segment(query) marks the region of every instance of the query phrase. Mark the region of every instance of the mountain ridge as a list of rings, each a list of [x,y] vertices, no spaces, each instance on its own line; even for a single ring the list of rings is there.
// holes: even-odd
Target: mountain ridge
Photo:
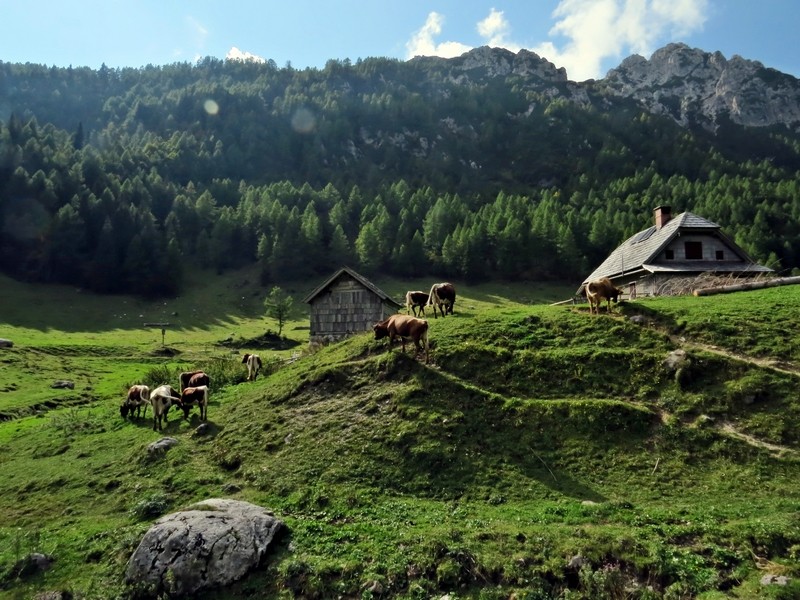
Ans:
[[[683,126],[698,125],[713,131],[726,114],[733,123],[750,127],[786,126],[800,131],[800,79],[765,66],[760,62],[733,55],[729,60],[719,51],[709,52],[680,43],[670,43],[654,52],[649,60],[637,53],[626,58],[617,67],[610,69],[604,78],[579,82],[569,80],[566,69],[557,67],[545,58],[524,49],[515,54],[509,50],[485,46],[473,49],[456,58],[442,59],[415,57],[410,61],[439,66],[461,75],[450,75],[452,83],[466,83],[470,74],[482,71],[485,78],[512,76],[533,79],[536,83],[555,86],[550,89],[581,105],[588,105],[588,92],[595,91],[633,100],[650,113],[668,116]]]

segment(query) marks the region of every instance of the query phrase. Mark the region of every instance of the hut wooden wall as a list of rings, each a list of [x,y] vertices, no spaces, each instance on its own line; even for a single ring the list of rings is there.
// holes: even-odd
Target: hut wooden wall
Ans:
[[[317,296],[311,304],[310,335],[311,341],[337,340],[352,334],[372,330],[373,325],[396,311],[393,307],[386,306],[380,297],[352,278],[342,277]]]

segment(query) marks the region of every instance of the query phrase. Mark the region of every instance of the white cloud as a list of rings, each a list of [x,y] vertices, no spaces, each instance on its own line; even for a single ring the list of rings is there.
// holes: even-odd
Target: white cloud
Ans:
[[[442,33],[444,18],[440,13],[430,12],[422,28],[414,34],[406,45],[408,58],[421,55],[426,56],[437,56],[445,58],[450,58],[458,56],[472,49],[473,46],[454,41],[436,43],[434,39]],[[479,35],[485,40],[484,45],[506,48],[515,52],[521,49],[520,45],[513,42],[508,39],[511,28],[502,11],[492,8],[488,16],[477,23],[476,28]]]
[[[568,71],[570,79],[578,81],[602,76],[601,67],[604,60],[610,58],[620,59],[632,53],[648,55],[655,51],[657,45],[700,29],[705,22],[709,0],[562,0],[552,14],[557,20],[549,35],[565,37],[567,41],[560,47],[550,40],[539,45],[532,50]]]
[[[260,63],[267,62],[264,58],[246,51],[243,51],[234,46],[228,52],[225,58],[228,60],[232,60],[249,61]]]
[[[434,38],[441,34],[444,17],[438,13],[432,11],[428,16],[425,23],[421,29],[415,33],[412,37],[406,44],[407,54],[407,58],[411,58],[415,56],[437,56],[445,58],[452,58],[458,56],[468,51],[473,47],[457,42],[449,42],[435,43]]]
[[[549,32],[551,39],[529,49],[566,70],[570,79],[577,81],[603,76],[603,63],[608,59],[621,59],[630,54],[650,55],[659,45],[681,38],[702,28],[707,18],[709,0],[561,0],[552,15],[556,22]],[[406,45],[408,58],[419,55],[451,58],[470,51],[473,47],[456,41],[436,42],[443,30],[444,16],[435,12],[430,12],[422,28],[413,35]],[[511,40],[511,27],[503,12],[492,8],[488,16],[476,24],[476,29],[486,45],[505,48],[517,53],[523,46]]]
[[[502,47],[517,52],[520,48],[520,46],[509,41],[508,38],[511,28],[502,11],[498,11],[492,7],[489,15],[477,24],[477,30],[480,36],[486,40],[486,45],[493,47]]]

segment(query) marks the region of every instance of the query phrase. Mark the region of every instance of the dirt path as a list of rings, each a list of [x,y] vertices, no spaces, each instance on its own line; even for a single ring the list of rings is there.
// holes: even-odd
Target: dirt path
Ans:
[[[762,358],[749,356],[731,351],[714,345],[708,344],[694,340],[688,340],[684,337],[671,334],[664,331],[669,337],[672,344],[679,348],[700,350],[721,356],[729,359],[748,363],[762,368],[766,368],[793,376],[800,377],[800,366],[792,363],[771,357]]]
[[[718,355],[733,360],[772,370],[795,377],[800,377],[800,366],[795,364],[770,357],[766,358],[753,357],[738,353],[713,345],[693,340],[688,340],[684,337],[674,335],[664,331],[675,346],[683,349],[698,350]],[[794,456],[800,454],[797,450],[788,447],[770,443],[759,439],[738,430],[733,423],[726,421],[718,424],[716,428],[723,433],[748,444],[753,447],[767,450],[776,458],[785,457],[789,455]]]
[[[791,448],[766,442],[737,430],[733,424],[729,422],[723,422],[718,426],[719,430],[728,435],[744,442],[754,447],[768,450],[774,457],[779,458],[789,456],[798,456],[798,451]]]
[[[763,368],[771,369],[795,377],[800,377],[800,366],[792,363],[771,358],[759,358],[736,353],[716,346],[674,335],[663,330],[675,347],[690,350],[699,350],[718,355],[728,359],[748,363]],[[795,457],[800,455],[800,450],[767,442],[740,431],[730,421],[723,421],[713,425],[720,433],[729,436],[756,448],[769,451],[772,456],[776,458]],[[502,399],[502,395],[490,390],[484,389],[443,370],[433,363],[427,367],[442,377],[486,396]],[[662,423],[668,423],[673,415],[661,408],[647,405],[648,410],[652,410],[659,416]]]

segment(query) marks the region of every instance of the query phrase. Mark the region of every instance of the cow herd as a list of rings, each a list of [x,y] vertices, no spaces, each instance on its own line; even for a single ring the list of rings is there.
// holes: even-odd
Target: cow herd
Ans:
[[[123,418],[146,416],[148,406],[152,407],[154,431],[163,429],[163,424],[167,422],[169,409],[174,406],[183,411],[184,419],[188,420],[190,412],[195,407],[199,408],[200,420],[206,421],[211,381],[210,376],[202,370],[196,370],[179,373],[179,387],[177,391],[171,385],[163,384],[151,390],[147,385],[138,384],[130,386],[125,399],[120,407],[120,413]],[[245,354],[242,363],[246,364],[248,369],[248,381],[254,380],[263,364],[259,356],[255,354]]]
[[[374,325],[373,330],[376,340],[389,337],[390,348],[397,337],[401,340],[403,353],[405,350],[405,341],[414,341],[417,356],[424,348],[426,364],[429,359],[428,322],[418,317],[425,316],[425,307],[433,308],[434,317],[452,315],[456,297],[455,287],[450,283],[437,283],[432,286],[429,292],[416,290],[407,292],[405,297],[406,315],[396,314]],[[588,282],[585,287],[585,294],[589,304],[590,314],[599,314],[602,301],[607,302],[607,312],[611,313],[611,302],[617,303],[624,291],[616,286],[606,277]]]
[[[166,384],[160,385],[151,391],[147,385],[134,385],[129,388],[126,398],[120,408],[121,417],[146,415],[147,406],[153,406],[153,430],[161,430],[171,406],[179,407],[187,420],[193,407],[198,406],[201,420],[206,421],[210,382],[210,378],[204,371],[182,372],[179,377],[179,391]],[[432,308],[434,317],[452,315],[456,299],[456,291],[452,283],[434,283],[429,292],[409,290],[406,294],[406,314],[395,314],[373,326],[375,340],[389,338],[390,347],[399,338],[404,354],[407,340],[413,342],[417,356],[424,350],[426,364],[429,360],[428,320],[418,318],[425,315],[425,307]],[[607,301],[607,312],[611,312],[611,302],[618,302],[623,290],[616,287],[607,277],[586,283],[585,294],[590,306],[590,314],[599,314],[601,301]],[[255,354],[246,353],[241,362],[247,366],[247,381],[254,381],[263,365],[261,358]]]
[[[407,315],[398,314],[392,315],[387,319],[373,325],[373,331],[377,340],[389,337],[390,347],[397,338],[401,340],[402,349],[404,353],[406,341],[410,341],[414,343],[417,356],[424,348],[425,356],[425,362],[429,363],[428,322],[418,317],[425,315],[425,306],[433,309],[434,318],[438,318],[439,313],[443,318],[448,314],[452,315],[456,298],[456,291],[452,283],[434,283],[429,292],[419,291],[408,291],[405,298]]]

